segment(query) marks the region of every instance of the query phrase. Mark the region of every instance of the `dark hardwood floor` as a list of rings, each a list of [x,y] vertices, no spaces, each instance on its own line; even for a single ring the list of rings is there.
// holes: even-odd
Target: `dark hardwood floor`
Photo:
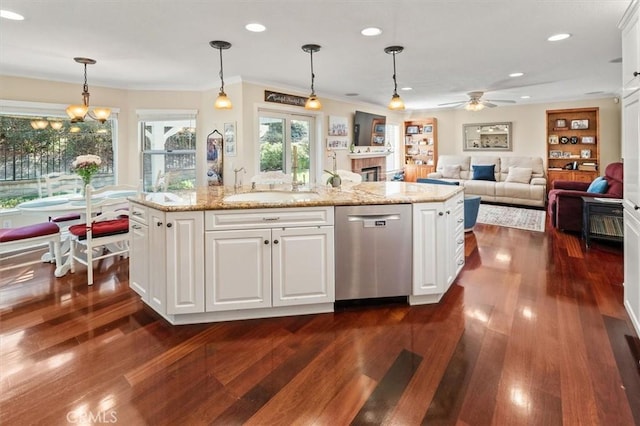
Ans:
[[[40,263],[0,273],[0,423],[4,425],[40,424],[44,425],[117,423],[123,425],[232,424],[291,425],[393,424],[398,425],[631,425],[640,422],[640,377],[638,367],[640,344],[623,306],[622,247],[594,242],[588,252],[577,236],[553,231],[541,233],[477,224],[474,233],[466,235],[467,264],[439,305],[410,307],[402,304],[344,308],[330,314],[172,327],[143,305],[128,285],[128,261],[107,261],[98,265],[94,285],[88,288],[83,270],[59,279],[53,278],[53,266]]]

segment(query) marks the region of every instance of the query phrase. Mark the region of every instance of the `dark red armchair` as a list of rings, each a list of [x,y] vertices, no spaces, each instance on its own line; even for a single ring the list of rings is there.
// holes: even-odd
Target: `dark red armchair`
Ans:
[[[582,182],[557,180],[553,182],[553,186],[548,195],[548,213],[552,224],[555,228],[567,231],[572,231],[581,232],[583,215],[582,210],[583,202],[582,197],[623,198],[623,163],[611,163],[606,167],[604,178],[608,183],[608,187],[606,193],[602,194],[586,192],[591,182]]]

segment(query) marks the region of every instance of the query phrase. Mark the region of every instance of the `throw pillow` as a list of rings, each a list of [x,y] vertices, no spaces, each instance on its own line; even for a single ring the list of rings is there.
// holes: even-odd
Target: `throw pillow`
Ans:
[[[588,193],[594,193],[603,194],[607,191],[608,187],[608,183],[606,179],[603,178],[605,177],[598,177],[591,183],[587,190]]]
[[[442,172],[442,176],[445,178],[461,179],[460,173],[460,169],[461,171],[460,165],[444,165]]]
[[[446,181],[437,179],[429,178],[420,178],[416,179],[417,184],[418,183],[436,184],[443,185],[460,185],[460,182],[454,181]]]
[[[522,183],[527,184],[530,182],[532,174],[532,168],[528,168],[511,166],[509,168],[508,174],[505,181],[508,182]]]
[[[473,165],[473,180],[478,180],[495,181],[495,165]]]

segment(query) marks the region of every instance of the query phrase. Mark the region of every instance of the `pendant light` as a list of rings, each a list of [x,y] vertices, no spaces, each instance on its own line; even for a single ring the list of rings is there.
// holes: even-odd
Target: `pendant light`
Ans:
[[[310,53],[311,67],[311,93],[305,103],[305,109],[312,110],[321,110],[322,106],[314,91],[314,83],[315,75],[313,69],[313,53],[320,51],[321,46],[314,44],[306,44],[302,46],[302,50],[307,53]]]
[[[396,65],[395,58],[396,54],[402,52],[404,48],[401,46],[389,46],[384,49],[385,53],[393,55],[393,75],[394,89],[393,93],[392,98],[388,106],[389,110],[404,110],[405,106],[404,103],[400,97],[397,92],[396,69]]]
[[[66,113],[70,118],[72,123],[83,122],[87,115],[91,118],[102,123],[103,123],[109,118],[111,111],[109,108],[99,107],[94,108],[93,111],[89,111],[89,99],[90,95],[87,80],[87,65],[92,65],[96,63],[96,61],[90,58],[76,57],[73,61],[84,65],[84,80],[82,96],[83,98],[83,105],[71,105],[66,108]]]
[[[219,74],[221,83],[220,91],[214,105],[215,109],[232,109],[232,104],[230,100],[224,91],[223,63],[222,56],[222,50],[226,50],[231,47],[231,43],[225,41],[221,41],[210,41],[210,46],[214,48],[219,50],[220,58],[220,70]]]

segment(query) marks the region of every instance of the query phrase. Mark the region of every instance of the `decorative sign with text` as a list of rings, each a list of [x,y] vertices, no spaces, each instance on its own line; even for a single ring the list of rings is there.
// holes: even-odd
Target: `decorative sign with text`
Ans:
[[[305,107],[304,106],[307,98],[299,96],[286,94],[265,90],[264,93],[264,101],[269,102]]]

